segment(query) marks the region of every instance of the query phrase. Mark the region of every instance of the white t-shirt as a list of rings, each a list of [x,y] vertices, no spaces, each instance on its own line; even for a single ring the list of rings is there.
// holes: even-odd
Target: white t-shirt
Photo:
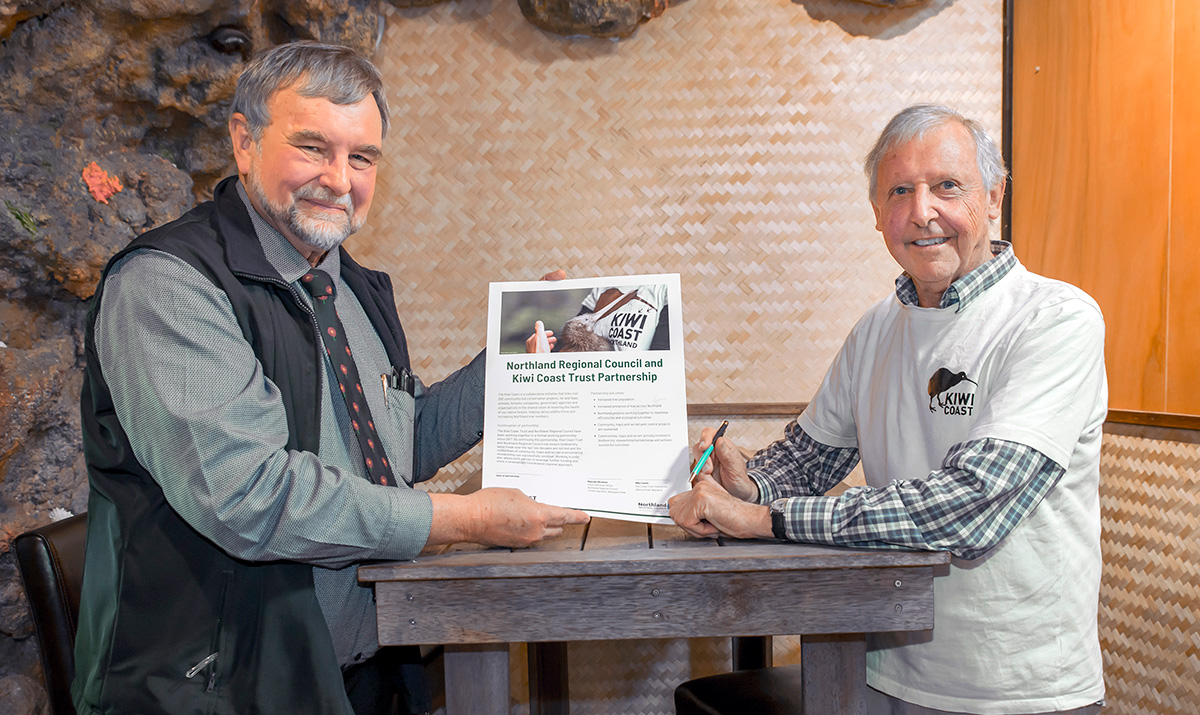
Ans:
[[[592,329],[596,334],[607,338],[616,350],[649,350],[656,333],[663,308],[667,305],[667,286],[663,284],[651,285],[627,286],[617,288],[624,296],[635,290],[637,295],[631,297],[611,312],[596,321]],[[606,289],[597,287],[583,301],[582,306],[589,311],[604,313],[606,306],[596,311],[597,302]]]
[[[903,305],[892,295],[872,308],[855,326],[799,423],[810,437],[830,446],[859,448],[868,486],[880,487],[895,479],[920,480],[937,468],[955,443],[991,437],[1021,443],[1041,452],[1066,470],[1061,480],[997,547],[971,562],[954,558],[946,575],[935,577],[934,631],[874,635],[869,641],[867,680],[872,687],[912,703],[942,710],[981,713],[1025,713],[1063,710],[1091,704],[1103,697],[1104,688],[1097,628],[1098,595],[1101,567],[1098,483],[1102,427],[1108,406],[1103,357],[1104,320],[1096,303],[1078,288],[1030,273],[1018,263],[1003,279],[962,308],[934,309]]]

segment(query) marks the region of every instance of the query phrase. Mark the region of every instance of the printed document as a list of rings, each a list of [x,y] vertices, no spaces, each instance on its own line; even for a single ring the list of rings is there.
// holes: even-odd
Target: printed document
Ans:
[[[538,501],[583,510],[594,516],[652,523],[669,523],[667,499],[689,488],[686,402],[679,274],[658,274],[548,281],[491,283],[489,294],[483,486],[515,487]]]

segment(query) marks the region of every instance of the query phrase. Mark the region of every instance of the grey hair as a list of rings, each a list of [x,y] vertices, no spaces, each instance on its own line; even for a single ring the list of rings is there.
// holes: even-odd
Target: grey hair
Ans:
[[[884,156],[898,146],[923,137],[930,131],[950,122],[956,122],[969,132],[975,144],[977,164],[985,189],[989,192],[1008,176],[1002,154],[984,127],[979,122],[943,105],[933,104],[917,104],[902,110],[890,120],[864,161],[864,170],[869,180],[869,196],[872,204],[876,204],[876,193],[878,186],[878,168]]]
[[[357,104],[369,94],[373,95],[382,119],[382,136],[386,137],[389,125],[389,114],[382,78],[377,68],[368,60],[346,47],[307,41],[297,41],[273,47],[255,56],[239,76],[230,114],[240,113],[245,116],[252,136],[256,142],[261,140],[262,132],[271,120],[267,105],[271,97],[280,90],[295,86],[295,90],[301,97],[320,97],[339,105]]]

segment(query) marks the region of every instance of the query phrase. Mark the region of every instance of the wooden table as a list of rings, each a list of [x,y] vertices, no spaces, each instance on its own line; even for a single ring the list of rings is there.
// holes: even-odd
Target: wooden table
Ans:
[[[405,562],[382,563],[359,568],[359,581],[375,582],[380,644],[445,644],[445,678],[448,715],[510,712],[508,642],[530,642],[531,715],[569,712],[565,668],[566,641],[801,634],[801,665],[805,684],[804,713],[856,712],[865,698],[865,636],[867,632],[926,630],[933,627],[933,567],[950,562],[948,553],[858,550],[771,542],[690,539],[679,528],[593,519],[590,525],[570,529],[563,537],[527,550],[453,548]]]

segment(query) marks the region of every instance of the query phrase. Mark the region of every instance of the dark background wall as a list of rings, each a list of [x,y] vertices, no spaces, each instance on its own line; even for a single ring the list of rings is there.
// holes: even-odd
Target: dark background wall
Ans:
[[[87,488],[79,435],[78,398],[81,380],[83,312],[106,260],[138,233],[183,213],[230,169],[225,122],[237,75],[253,50],[300,37],[346,44],[371,55],[382,28],[380,0],[277,0],[270,2],[227,0],[94,0],[90,2],[43,0],[39,2],[0,2],[0,342],[0,532],[0,713],[38,712],[41,677],[32,630],[9,542],[13,536],[68,512],[86,511]]]

